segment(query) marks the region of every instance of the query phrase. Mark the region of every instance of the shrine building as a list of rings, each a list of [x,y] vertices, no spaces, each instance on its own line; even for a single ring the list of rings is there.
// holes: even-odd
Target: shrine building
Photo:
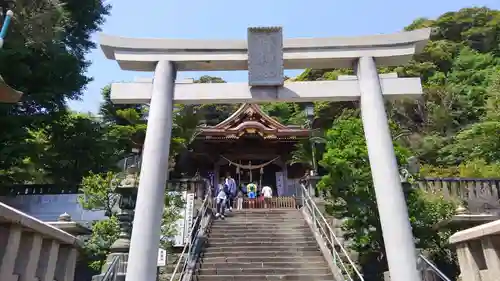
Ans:
[[[198,135],[191,146],[193,152],[191,161],[197,168],[201,174],[210,178],[215,187],[218,183],[218,179],[225,176],[229,173],[236,181],[239,187],[252,182],[260,186],[269,185],[273,190],[273,196],[288,197],[297,195],[300,187],[299,180],[306,172],[305,166],[298,164],[290,165],[291,154],[298,142],[309,138],[310,130],[295,126],[285,126],[265,113],[259,105],[246,103],[225,120],[214,126],[202,126]]]

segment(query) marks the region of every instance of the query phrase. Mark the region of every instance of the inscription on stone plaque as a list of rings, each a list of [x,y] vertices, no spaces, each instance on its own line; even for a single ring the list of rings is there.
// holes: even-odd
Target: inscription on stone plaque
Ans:
[[[281,27],[261,27],[257,28],[248,28],[248,62],[249,84],[251,86],[281,86],[284,84],[283,61],[283,36]]]

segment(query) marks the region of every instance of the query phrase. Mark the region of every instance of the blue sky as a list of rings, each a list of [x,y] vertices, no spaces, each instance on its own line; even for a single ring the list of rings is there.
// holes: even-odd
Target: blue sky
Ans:
[[[212,39],[245,39],[247,26],[283,26],[285,37],[312,37],[353,36],[397,32],[417,18],[422,17],[435,18],[443,13],[474,5],[500,9],[500,0],[475,1],[471,0],[421,0],[417,1],[385,0],[253,0],[246,1],[238,0],[145,0],[138,1],[125,0],[107,0],[113,7],[110,14],[102,28],[103,33],[128,37],[148,37]],[[99,47],[87,56],[92,62],[87,73],[95,80],[89,84],[81,101],[73,101],[69,103],[72,109],[83,112],[97,112],[101,101],[101,89],[111,82],[132,80],[136,77],[151,77],[153,73],[122,71],[115,62],[105,58]],[[221,77],[229,82],[241,82],[247,79],[246,72],[185,72],[177,74],[179,78],[194,78],[207,74]],[[292,72],[287,75],[296,75],[298,72]]]

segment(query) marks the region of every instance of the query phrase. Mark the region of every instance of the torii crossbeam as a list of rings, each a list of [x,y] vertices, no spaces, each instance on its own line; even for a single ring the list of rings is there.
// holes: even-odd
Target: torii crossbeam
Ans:
[[[415,97],[422,94],[420,78],[399,78],[394,74],[378,75],[376,66],[397,66],[407,63],[415,53],[420,53],[429,38],[430,30],[425,29],[388,35],[342,38],[319,38],[283,39],[281,27],[267,28],[248,28],[248,40],[189,40],[167,39],[135,39],[101,35],[100,44],[107,58],[116,60],[123,70],[154,71],[154,80],[145,82],[117,83],[112,84],[111,99],[116,103],[150,103],[150,108],[132,236],[126,281],[154,280],[156,272],[155,264],[160,238],[160,228],[167,171],[171,133],[173,103],[252,103],[280,101],[299,102],[360,100],[361,112],[369,154],[369,158],[388,260],[390,275],[393,281],[419,281],[420,277],[416,267],[416,256],[414,242],[384,106],[384,98]],[[174,83],[177,71],[204,71],[209,70],[249,70],[249,83],[199,84]],[[337,81],[298,82],[284,83],[283,69],[301,69],[306,68],[324,69],[341,68],[354,68],[357,76],[341,76]]]

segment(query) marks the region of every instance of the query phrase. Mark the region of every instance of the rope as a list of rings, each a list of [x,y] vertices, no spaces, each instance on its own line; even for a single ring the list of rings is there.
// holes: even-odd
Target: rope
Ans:
[[[272,163],[279,158],[281,157],[279,156],[269,161],[262,164],[257,165],[253,165],[252,166],[251,161],[249,165],[244,165],[236,163],[221,155],[222,159],[223,158],[230,163],[230,164],[235,166],[240,169],[253,170],[257,169],[261,169],[268,165]]]

